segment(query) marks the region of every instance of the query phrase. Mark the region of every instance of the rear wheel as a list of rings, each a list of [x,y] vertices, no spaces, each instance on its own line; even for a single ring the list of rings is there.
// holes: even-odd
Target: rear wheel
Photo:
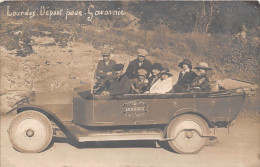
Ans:
[[[47,148],[50,143],[52,139],[53,130],[52,127],[51,123],[47,117],[43,114],[36,111],[29,110],[21,113],[16,116],[11,123],[8,132],[9,130],[9,137],[12,144],[15,149],[21,152],[30,153],[35,153],[40,152]]]
[[[205,121],[205,120],[200,117],[196,115],[190,114],[186,114],[178,117],[172,120],[167,129],[167,138],[171,138],[175,140],[171,140],[169,141],[168,142],[172,149],[178,153],[187,154],[193,154],[197,153],[204,147],[208,140],[208,139],[209,138],[200,136],[198,133],[205,136],[209,134],[209,129],[208,125]]]

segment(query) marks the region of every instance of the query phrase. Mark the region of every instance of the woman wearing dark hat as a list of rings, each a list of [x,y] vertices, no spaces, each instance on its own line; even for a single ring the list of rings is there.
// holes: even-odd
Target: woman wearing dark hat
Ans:
[[[192,68],[191,61],[187,59],[185,59],[180,63],[179,63],[178,67],[182,68],[183,70],[184,71],[180,72],[179,77],[177,83],[174,87],[174,91],[177,92],[186,92],[192,84],[193,80],[197,77],[197,74],[193,71],[191,71]]]
[[[193,90],[200,91],[210,91],[209,77],[208,79],[207,75],[207,71],[212,70],[212,68],[209,68],[207,63],[205,62],[200,62],[198,67],[193,68],[196,69],[197,69],[199,74],[194,80],[192,85],[193,89]]]

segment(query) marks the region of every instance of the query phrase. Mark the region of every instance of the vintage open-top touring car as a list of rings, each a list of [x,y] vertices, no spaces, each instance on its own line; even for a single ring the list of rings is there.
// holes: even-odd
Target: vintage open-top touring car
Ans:
[[[177,93],[155,94],[129,94],[114,96],[93,95],[89,89],[84,86],[73,89],[75,90],[72,94],[59,92],[53,93],[33,93],[28,97],[16,103],[16,107],[10,112],[17,111],[17,114],[13,120],[8,131],[11,142],[14,148],[21,152],[40,152],[46,149],[52,140],[53,136],[58,136],[64,134],[72,136],[79,142],[92,141],[136,140],[144,140],[167,141],[172,149],[179,153],[197,153],[204,147],[210,137],[214,137],[209,132],[209,128],[226,127],[236,118],[242,107],[246,94],[243,89],[223,90],[215,92],[199,92]]]

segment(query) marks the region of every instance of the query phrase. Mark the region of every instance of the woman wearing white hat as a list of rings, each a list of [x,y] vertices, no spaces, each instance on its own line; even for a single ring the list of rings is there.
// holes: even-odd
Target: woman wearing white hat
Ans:
[[[212,70],[212,68],[209,68],[207,63],[205,62],[200,62],[198,67],[193,68],[198,70],[198,75],[193,81],[192,86],[194,90],[201,91],[210,91],[209,77],[208,79],[207,75],[207,71]]]
[[[169,70],[170,69],[166,68],[161,72],[161,78],[156,81],[151,87],[149,91],[148,91],[144,93],[149,93],[164,94],[168,92],[172,89],[172,75]]]

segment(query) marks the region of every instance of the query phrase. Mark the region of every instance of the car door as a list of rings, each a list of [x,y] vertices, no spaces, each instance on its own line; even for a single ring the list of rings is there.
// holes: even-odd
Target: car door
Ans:
[[[93,102],[93,119],[95,123],[95,124],[112,125],[114,124],[114,119],[115,101],[112,97],[108,96],[94,95]]]

